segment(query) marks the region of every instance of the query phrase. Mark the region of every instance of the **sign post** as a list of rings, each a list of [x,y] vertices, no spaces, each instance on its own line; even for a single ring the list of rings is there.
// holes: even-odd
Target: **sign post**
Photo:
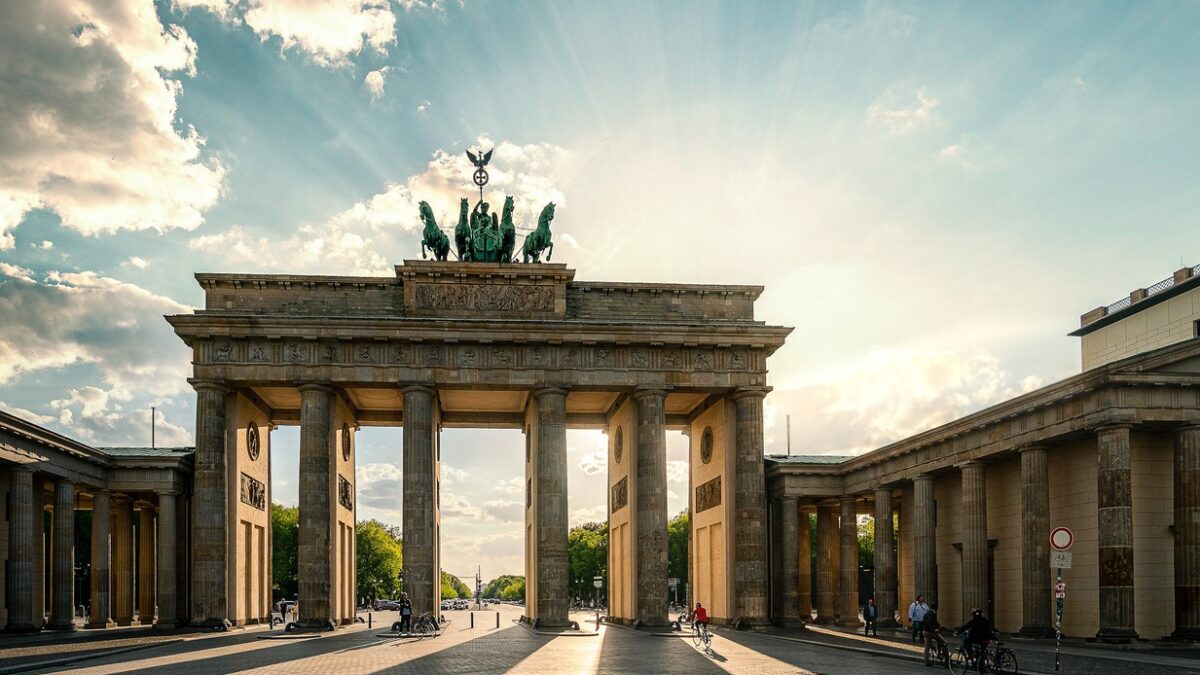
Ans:
[[[594,587],[597,589],[596,594],[595,606],[596,614],[596,625],[598,630],[600,625],[601,609],[601,604],[598,597],[599,590],[603,584],[603,576],[594,576],[594,581],[593,579]]]
[[[1066,586],[1063,580],[1062,570],[1071,568],[1072,556],[1069,550],[1073,542],[1073,533],[1067,527],[1055,527],[1050,534],[1050,543],[1053,550],[1051,554],[1051,567],[1056,570],[1055,598],[1056,608],[1055,649],[1054,672],[1061,672],[1061,665],[1060,656],[1062,620],[1065,601]]]

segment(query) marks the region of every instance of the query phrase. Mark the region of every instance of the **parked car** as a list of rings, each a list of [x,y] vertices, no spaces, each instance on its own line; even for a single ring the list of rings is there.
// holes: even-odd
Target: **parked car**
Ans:
[[[376,601],[375,606],[376,611],[398,611],[400,608],[400,603],[393,600],[383,600],[379,601]]]

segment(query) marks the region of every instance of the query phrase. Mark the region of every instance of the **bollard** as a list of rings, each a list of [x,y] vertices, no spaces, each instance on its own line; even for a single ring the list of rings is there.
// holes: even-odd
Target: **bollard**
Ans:
[[[368,628],[370,629],[372,626],[372,613],[368,612]]]
[[[470,628],[474,629],[474,612],[470,612]]]
[[[500,628],[500,614],[497,610],[496,615],[496,629]]]

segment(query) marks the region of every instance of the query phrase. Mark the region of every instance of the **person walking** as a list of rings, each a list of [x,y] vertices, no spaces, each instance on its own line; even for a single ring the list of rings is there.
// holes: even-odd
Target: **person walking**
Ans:
[[[399,604],[400,620],[400,633],[407,633],[411,632],[411,626],[412,604],[408,597],[407,593],[402,593]]]
[[[926,638],[923,629],[923,618],[930,607],[925,603],[923,595],[918,595],[916,599],[910,606],[908,614],[912,627],[912,642],[917,642],[919,636],[922,641]]]
[[[870,597],[867,604],[862,607],[862,614],[865,625],[864,634],[869,636],[873,633],[877,638],[877,627],[876,623],[878,611],[873,597]]]

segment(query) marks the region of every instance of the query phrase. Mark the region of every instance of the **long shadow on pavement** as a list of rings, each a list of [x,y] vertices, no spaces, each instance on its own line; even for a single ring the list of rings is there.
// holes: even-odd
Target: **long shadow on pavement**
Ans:
[[[537,635],[520,626],[510,626],[467,641],[457,643],[446,649],[371,672],[378,673],[496,673],[507,672],[550,641],[553,637]],[[401,643],[397,648],[404,648]]]
[[[716,650],[710,655],[706,654],[689,640],[682,637],[664,637],[654,636],[627,629],[609,626],[605,628],[600,654],[598,673],[653,673],[665,675],[694,675],[708,673],[726,673],[725,669],[718,666],[714,661],[726,661]]]

